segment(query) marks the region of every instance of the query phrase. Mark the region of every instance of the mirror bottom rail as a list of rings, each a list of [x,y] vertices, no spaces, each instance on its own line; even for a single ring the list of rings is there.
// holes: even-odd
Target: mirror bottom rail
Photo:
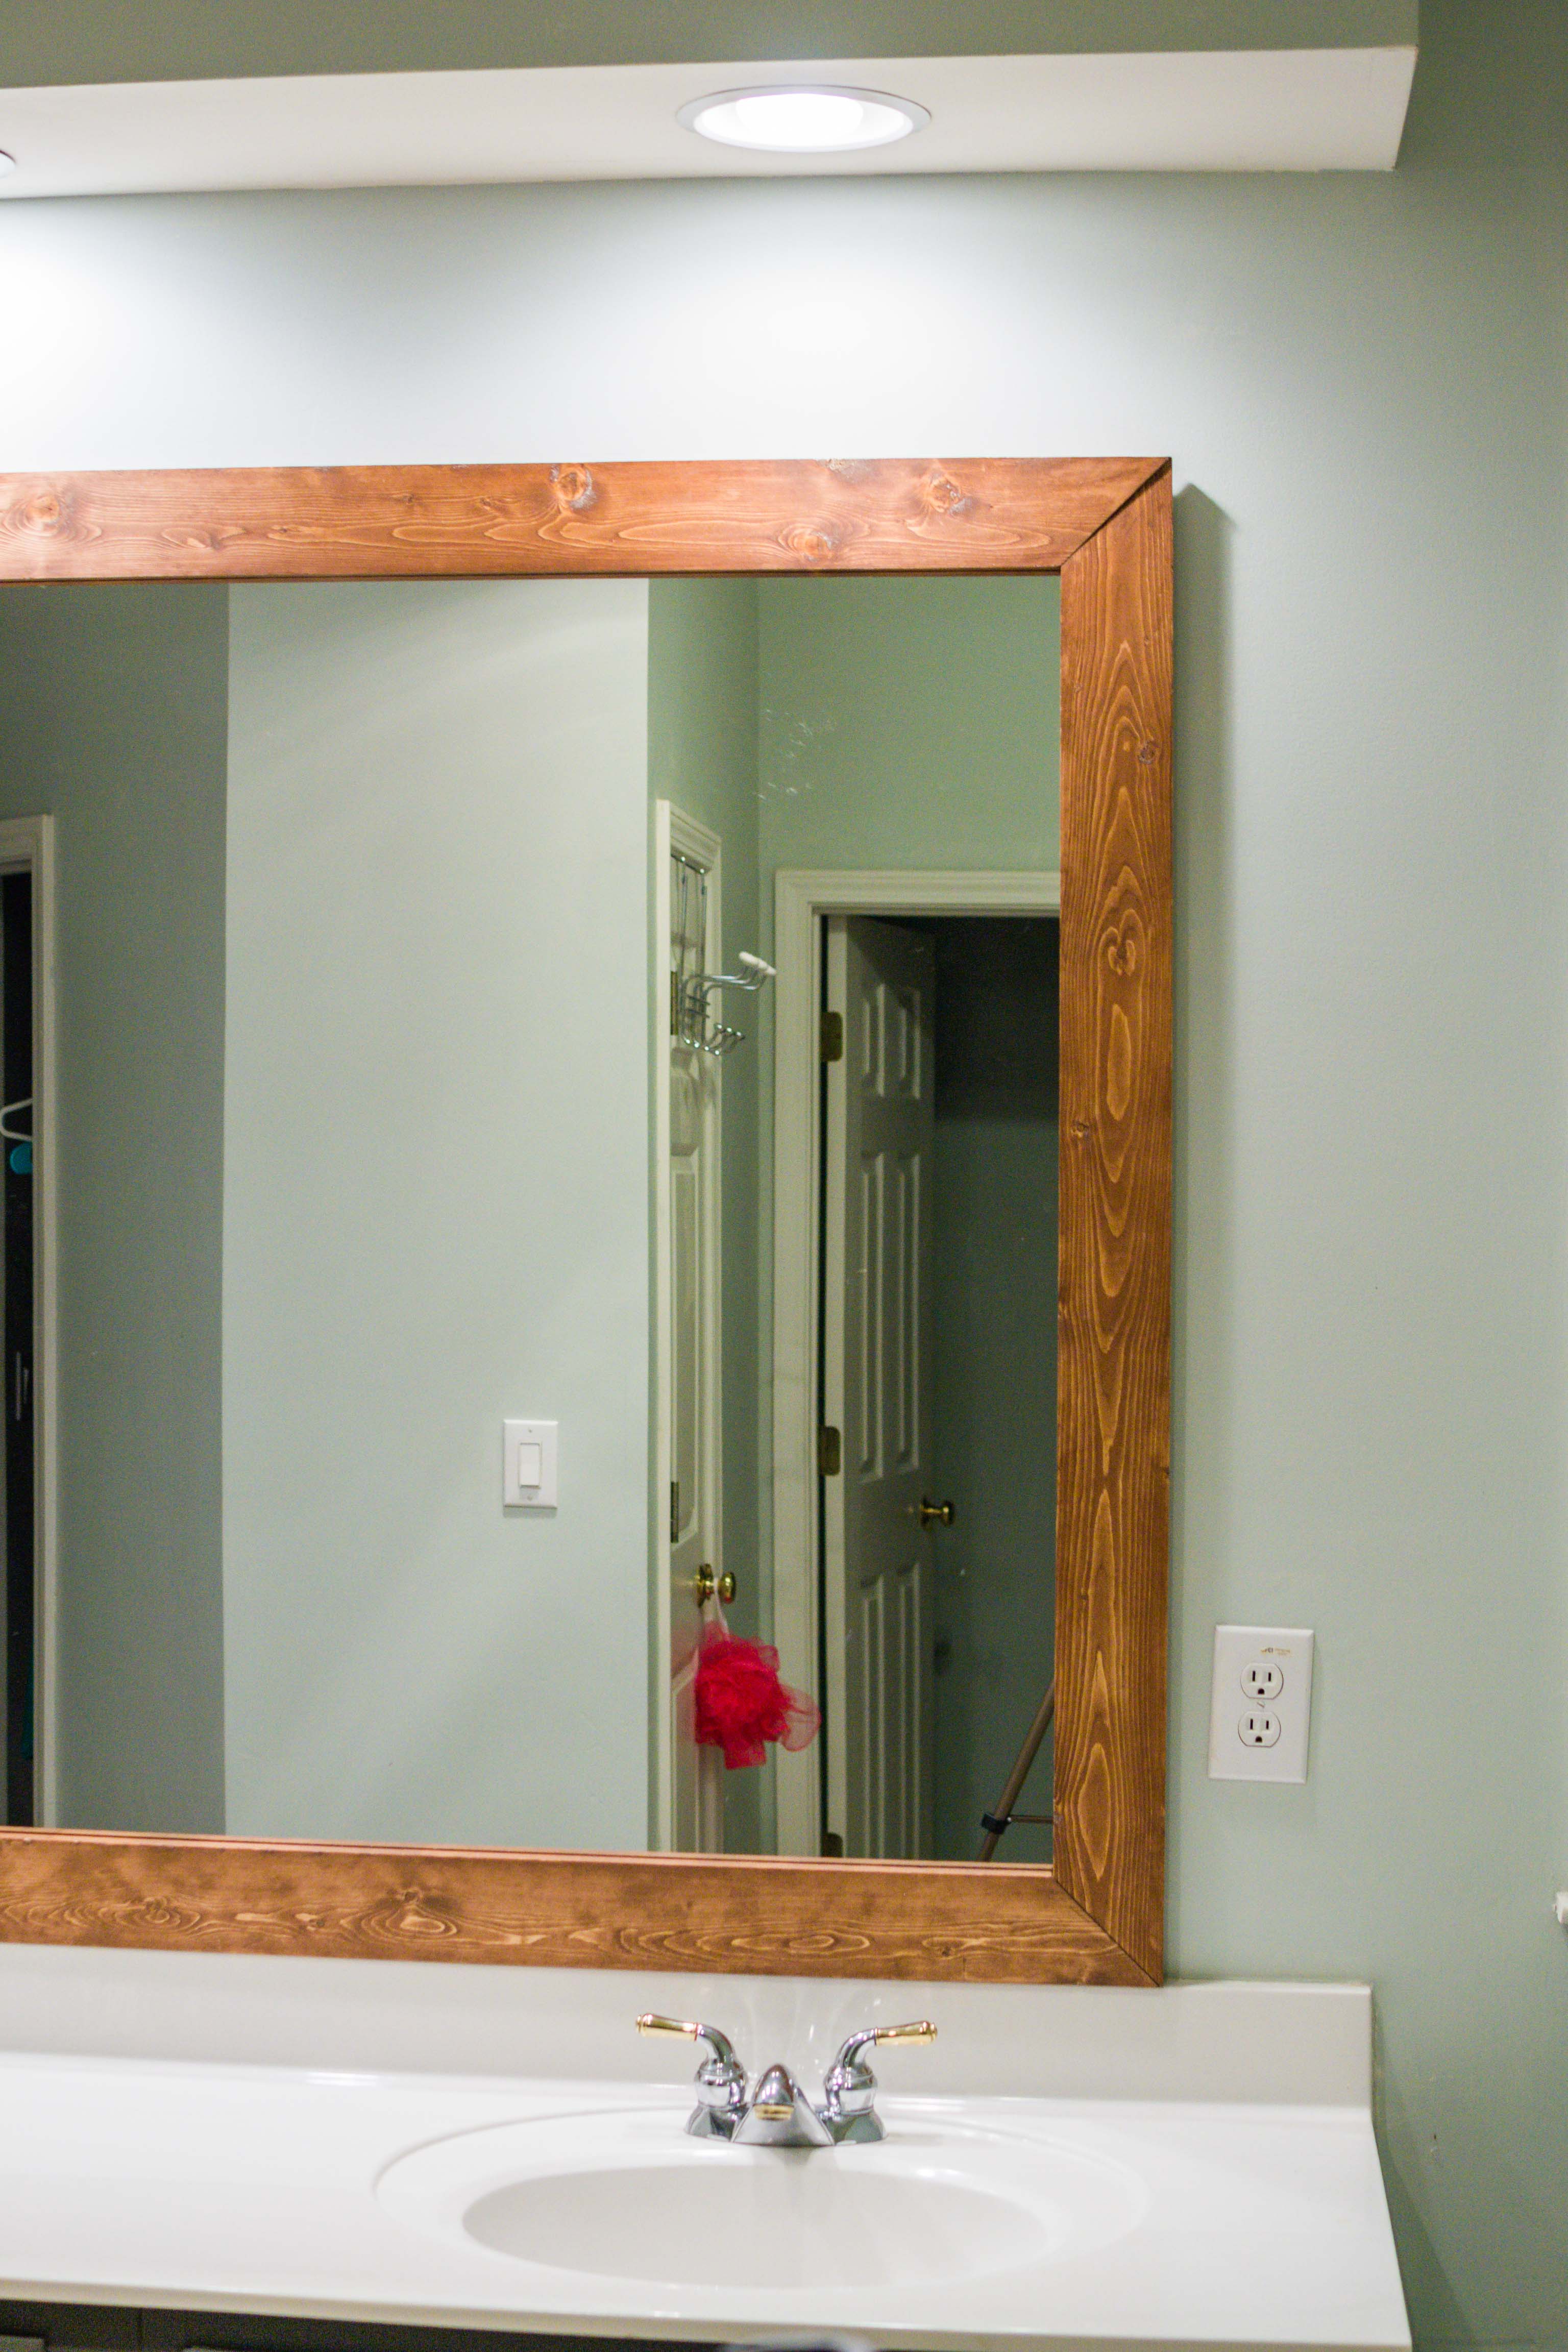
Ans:
[[[486,1964],[966,1981],[1148,1985],[1149,1976],[1042,1867],[655,1854],[597,1854],[336,1844],[74,1831],[0,1830],[0,1942]]]

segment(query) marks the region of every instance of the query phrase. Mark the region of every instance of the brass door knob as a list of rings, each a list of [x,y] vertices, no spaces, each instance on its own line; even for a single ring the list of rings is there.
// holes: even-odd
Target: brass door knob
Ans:
[[[716,1577],[710,1563],[703,1563],[697,1570],[693,1581],[694,1595],[700,1607],[717,1598],[726,1606],[733,1602],[737,1591],[737,1581],[732,1572],[727,1570]]]
[[[950,1499],[938,1504],[923,1497],[919,1507],[919,1521],[922,1529],[936,1524],[949,1528],[953,1525],[955,1517],[954,1506]]]

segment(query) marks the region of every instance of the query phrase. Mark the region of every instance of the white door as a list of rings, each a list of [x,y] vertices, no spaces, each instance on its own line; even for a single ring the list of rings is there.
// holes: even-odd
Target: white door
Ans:
[[[825,1129],[824,1423],[839,1433],[839,1470],[823,1475],[827,1774],[826,1828],[849,1856],[921,1857],[933,1842],[931,1540],[919,1515],[931,1455],[931,1213],[933,1144],[934,943],[928,935],[863,917],[827,919],[827,1007],[843,1018],[843,1055],[828,1065]]]
[[[691,977],[714,967],[718,952],[717,843],[709,843],[704,865],[690,847],[673,847],[668,856],[668,991],[666,1302],[660,1408],[664,1422],[662,1457],[668,1467],[668,1534],[663,1545],[668,1633],[665,1837],[670,1850],[713,1853],[723,1850],[721,1751],[696,1744],[693,1733],[694,1670],[700,1634],[717,1607],[698,1599],[700,1570],[721,1571],[719,1365],[719,1063],[714,1057],[681,1043],[680,994]]]

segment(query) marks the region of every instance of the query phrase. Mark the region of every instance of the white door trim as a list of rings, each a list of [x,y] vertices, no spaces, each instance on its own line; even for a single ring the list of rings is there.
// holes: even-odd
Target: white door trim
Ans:
[[[653,1320],[650,1394],[653,1429],[649,1553],[654,1596],[650,1685],[651,1754],[651,1845],[665,1852],[673,1845],[674,1790],[671,1769],[670,1675],[671,1650],[669,1499],[671,1473],[667,1394],[671,1332],[670,1258],[668,952],[671,909],[669,868],[673,852],[701,866],[709,879],[705,953],[710,968],[721,969],[721,844],[719,836],[666,799],[654,802],[653,914],[650,950],[651,1056],[653,1107]],[[702,1401],[705,1523],[712,1532],[715,1570],[722,1559],[719,1464],[721,1378],[718,1303],[721,1297],[721,1232],[719,1171],[711,1150],[703,1207],[710,1277],[706,1298],[714,1324],[707,1335]]]
[[[37,1825],[52,1826],[58,1821],[58,1189],[56,1150],[56,1061],[55,832],[51,814],[0,820],[0,870],[27,870],[32,880],[34,1014],[35,1486],[35,1804]]]
[[[773,1626],[784,1678],[820,1700],[818,1664],[816,1265],[819,1230],[821,921],[826,915],[1049,915],[1060,912],[1060,873],[782,869],[775,876],[773,1225]],[[820,1848],[821,1792],[819,1741],[796,1753],[777,1750],[778,1853],[815,1855]]]

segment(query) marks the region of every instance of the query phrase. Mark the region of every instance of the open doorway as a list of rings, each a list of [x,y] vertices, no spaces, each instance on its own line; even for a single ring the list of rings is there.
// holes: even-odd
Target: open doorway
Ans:
[[[0,1521],[5,1564],[0,1578],[0,1650],[5,1663],[4,1817],[7,1826],[47,1825],[56,1818],[52,1729],[54,1498],[52,1459],[54,1298],[52,1106],[52,829],[48,818],[0,821],[0,1344],[4,1350],[4,1444],[0,1448]]]
[[[1058,880],[1054,876],[781,876],[775,1197],[775,1491],[780,1644],[798,1657],[806,1640],[825,1718],[819,1758],[780,1759],[781,1847],[849,1855],[974,1860],[1052,1679],[1056,1439]],[[1048,1746],[1012,1803],[1007,1861],[1050,1860]],[[815,1146],[807,1160],[795,1147],[804,1122]]]

